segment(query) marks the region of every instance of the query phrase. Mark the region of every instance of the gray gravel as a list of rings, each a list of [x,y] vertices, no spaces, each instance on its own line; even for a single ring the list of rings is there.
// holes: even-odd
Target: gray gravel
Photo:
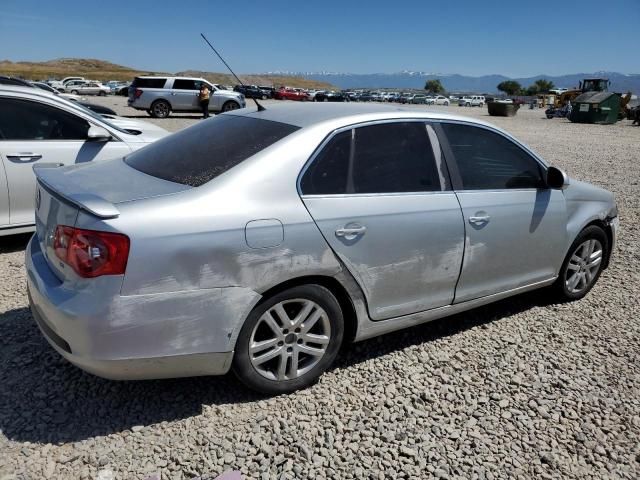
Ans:
[[[544,120],[542,111],[522,110],[513,118],[492,118],[493,122],[511,132],[573,176],[615,191],[623,227],[614,261],[587,298],[575,303],[551,304],[544,291],[527,294],[457,316],[351,346],[339,358],[338,364],[310,389],[283,397],[263,398],[245,390],[231,377],[138,382],[112,382],[91,376],[66,363],[43,341],[28,312],[23,264],[25,236],[0,240],[0,275],[3,287],[0,299],[0,478],[96,478],[100,470],[112,470],[116,479],[156,477],[175,479],[212,476],[236,468],[249,478],[452,478],[479,479],[510,478],[640,478],[640,354],[639,149],[640,129],[625,121],[612,126],[576,125],[560,119]],[[197,120],[186,116],[154,121],[174,131]],[[452,107],[445,110],[484,117],[486,110]],[[99,99],[129,114],[121,98]]]

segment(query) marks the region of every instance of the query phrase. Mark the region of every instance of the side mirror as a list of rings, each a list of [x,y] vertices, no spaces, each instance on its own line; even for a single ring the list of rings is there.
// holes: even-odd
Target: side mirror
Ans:
[[[566,173],[562,170],[556,167],[550,166],[547,170],[547,175],[546,182],[548,187],[552,189],[565,189],[570,185],[569,178]]]
[[[112,135],[105,129],[103,127],[92,125],[89,129],[87,133],[87,140],[95,142],[104,142],[108,141],[112,139]]]

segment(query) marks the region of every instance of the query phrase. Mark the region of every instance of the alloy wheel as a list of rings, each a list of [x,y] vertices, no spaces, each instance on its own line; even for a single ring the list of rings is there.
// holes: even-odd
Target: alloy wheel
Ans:
[[[223,112],[231,111],[234,110],[239,109],[239,105],[235,102],[231,101],[226,103],[223,105]]]
[[[308,372],[321,361],[331,340],[331,325],[326,311],[316,303],[308,299],[290,299],[275,304],[262,315],[252,330],[249,342],[249,355],[251,364],[257,373],[268,379],[281,381],[298,378]]]
[[[590,288],[600,269],[602,264],[603,254],[603,247],[599,240],[591,238],[585,241],[578,246],[573,253],[568,262],[565,275],[565,284],[568,292],[575,294],[580,293]]]
[[[168,116],[169,112],[168,105],[164,102],[157,102],[157,103],[153,105],[153,109],[154,113],[157,117],[163,118],[167,116]]]

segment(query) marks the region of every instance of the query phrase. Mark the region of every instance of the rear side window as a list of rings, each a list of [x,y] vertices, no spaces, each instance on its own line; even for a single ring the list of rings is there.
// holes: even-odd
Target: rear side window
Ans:
[[[132,87],[139,88],[163,88],[166,82],[166,78],[135,78]]]
[[[312,195],[319,195],[342,194],[346,193],[347,185],[349,161],[352,134],[352,130],[348,130],[333,137],[317,156],[313,162],[308,168],[303,177],[300,184],[303,194]]]
[[[420,122],[403,122],[401,123],[389,123],[363,127],[355,129],[355,151],[353,167],[353,193],[373,193],[418,192],[442,190],[432,148],[427,134],[426,125]]]
[[[195,81],[194,80],[182,79],[175,79],[173,85],[173,89],[186,90],[195,90],[199,88],[199,83],[197,86]]]
[[[365,126],[343,132],[335,136],[316,157],[303,176],[300,183],[301,193],[307,195],[322,195],[352,193],[390,193],[440,191],[442,187],[433,151],[425,122],[399,122]]]
[[[206,183],[297,130],[300,128],[283,123],[231,115],[221,115],[180,131],[170,136],[153,143],[127,156],[124,161],[135,169],[158,178],[195,187]]]
[[[54,107],[37,102],[7,98],[0,98],[0,140],[86,140],[89,127],[89,123],[82,118]]]
[[[465,125],[444,123],[442,125],[456,160],[462,181],[462,187],[466,190],[541,188],[545,186],[542,175],[542,170],[538,162],[515,143],[499,134],[482,128]]]

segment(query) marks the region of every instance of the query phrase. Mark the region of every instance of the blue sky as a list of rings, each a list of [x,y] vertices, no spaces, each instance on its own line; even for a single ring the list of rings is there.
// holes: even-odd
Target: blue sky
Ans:
[[[526,1],[461,0],[380,2],[374,0],[361,3],[327,0],[321,2],[289,1],[158,1],[61,0],[57,1],[0,0],[0,59],[37,61],[63,57],[98,58],[137,68],[172,72],[187,69],[223,71],[223,67],[198,35],[203,31],[237,72],[248,73],[274,71],[330,71],[360,73],[396,72],[406,70],[477,75],[497,73],[517,77],[544,73],[551,75],[605,70],[640,74],[640,41],[637,34],[640,21],[640,0]]]

